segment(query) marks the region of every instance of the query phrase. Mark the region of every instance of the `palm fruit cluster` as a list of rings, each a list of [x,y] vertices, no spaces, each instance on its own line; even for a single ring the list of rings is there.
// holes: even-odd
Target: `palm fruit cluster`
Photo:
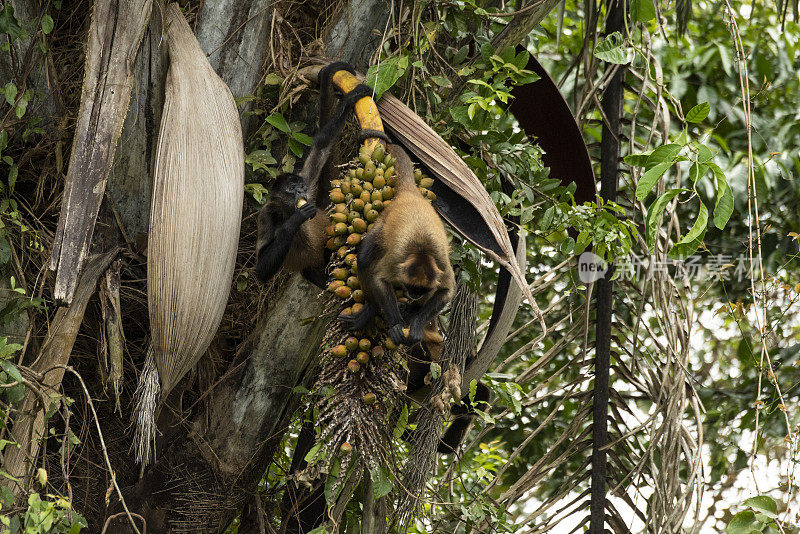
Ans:
[[[330,325],[323,342],[328,347],[323,356],[323,365],[317,381],[317,389],[333,387],[317,404],[321,443],[326,443],[326,456],[329,460],[340,454],[348,455],[355,451],[365,464],[371,465],[379,461],[387,436],[387,430],[394,426],[387,416],[400,390],[402,368],[399,363],[404,354],[404,348],[395,346],[382,328],[347,333],[335,319]],[[331,183],[327,248],[332,251],[327,289],[337,297],[333,303],[336,313],[355,314],[363,309],[365,296],[358,279],[357,246],[374,225],[382,210],[392,202],[396,192],[397,178],[394,158],[379,144],[373,148],[362,147],[348,170]],[[415,170],[415,178],[422,194],[432,200],[436,197],[430,190],[433,181]]]
[[[394,198],[397,178],[394,159],[381,143],[372,148],[363,145],[352,166],[340,179],[332,180],[330,194],[331,206],[329,210],[330,223],[326,229],[328,237],[326,247],[335,253],[330,264],[330,275],[327,289],[345,302],[345,308],[340,312],[344,315],[356,314],[363,309],[365,296],[359,284],[356,254],[356,248],[366,233],[373,227],[381,212]],[[393,350],[397,348],[385,335],[380,342],[371,337],[350,338],[334,346],[331,352],[334,356],[348,359],[348,369],[354,373],[369,362],[370,357],[378,357],[384,349]],[[425,176],[416,168],[414,177],[421,194],[432,202],[437,196],[430,190],[434,180]],[[402,294],[398,294],[399,301],[406,300]],[[372,347],[372,354],[362,347]]]

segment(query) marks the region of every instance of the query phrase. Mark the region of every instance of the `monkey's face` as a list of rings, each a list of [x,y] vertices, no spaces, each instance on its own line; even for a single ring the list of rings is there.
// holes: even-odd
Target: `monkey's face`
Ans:
[[[435,260],[431,255],[424,253],[414,253],[409,255],[407,259],[400,264],[400,281],[406,294],[411,301],[426,301],[439,285],[439,279],[442,273],[441,269],[437,266]]]
[[[271,194],[273,199],[277,200],[285,210],[292,211],[296,208],[297,202],[302,198],[308,200],[308,187],[302,177],[296,174],[289,173],[285,173],[278,176],[272,188]]]

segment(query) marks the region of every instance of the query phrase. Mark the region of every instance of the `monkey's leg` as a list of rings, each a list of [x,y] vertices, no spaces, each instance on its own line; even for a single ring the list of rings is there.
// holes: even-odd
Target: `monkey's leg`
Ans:
[[[296,534],[309,532],[324,522],[326,506],[322,480],[313,480],[313,487],[309,488],[290,479],[286,485],[286,489],[280,505],[282,524],[287,534]],[[293,455],[289,474],[293,475],[307,468],[306,456],[315,443],[315,430],[313,421],[305,421],[302,426]]]
[[[372,94],[372,89],[364,84],[360,84],[342,98],[333,116],[314,136],[311,148],[300,173],[307,184],[316,184],[331,153],[332,147],[338,140],[348,116],[352,111],[357,101]]]
[[[263,225],[264,232],[264,238],[259,238],[259,242],[264,242],[258,247],[257,254],[256,274],[261,281],[267,281],[277,273],[283,263],[298,230],[303,222],[309,218],[308,213],[311,209],[301,210],[307,206],[304,205],[300,210],[296,211],[274,231],[274,223],[268,215],[264,217],[260,216],[260,221]],[[272,239],[267,238],[272,233]]]
[[[446,454],[454,453],[460,446],[466,435],[472,421],[476,416],[475,407],[485,410],[490,396],[490,392],[487,386],[480,382],[477,382],[476,394],[471,402],[467,393],[462,399],[462,406],[453,406],[451,411],[455,417],[440,440],[437,450],[439,453]]]

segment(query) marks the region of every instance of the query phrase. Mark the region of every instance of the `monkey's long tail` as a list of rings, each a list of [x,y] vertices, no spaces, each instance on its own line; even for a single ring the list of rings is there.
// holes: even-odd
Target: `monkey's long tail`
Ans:
[[[144,368],[139,380],[134,396],[134,407],[132,417],[132,421],[135,426],[132,446],[137,462],[141,464],[142,469],[153,460],[156,431],[156,419],[161,390],[160,381],[151,344],[148,348]]]

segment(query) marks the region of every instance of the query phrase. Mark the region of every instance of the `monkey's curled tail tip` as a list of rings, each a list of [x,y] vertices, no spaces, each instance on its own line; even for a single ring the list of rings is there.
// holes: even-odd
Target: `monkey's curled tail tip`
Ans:
[[[132,421],[135,427],[132,447],[137,461],[143,468],[153,460],[156,431],[156,414],[160,397],[160,381],[152,347],[149,347],[143,371],[140,377],[134,396],[134,407],[132,417]]]

